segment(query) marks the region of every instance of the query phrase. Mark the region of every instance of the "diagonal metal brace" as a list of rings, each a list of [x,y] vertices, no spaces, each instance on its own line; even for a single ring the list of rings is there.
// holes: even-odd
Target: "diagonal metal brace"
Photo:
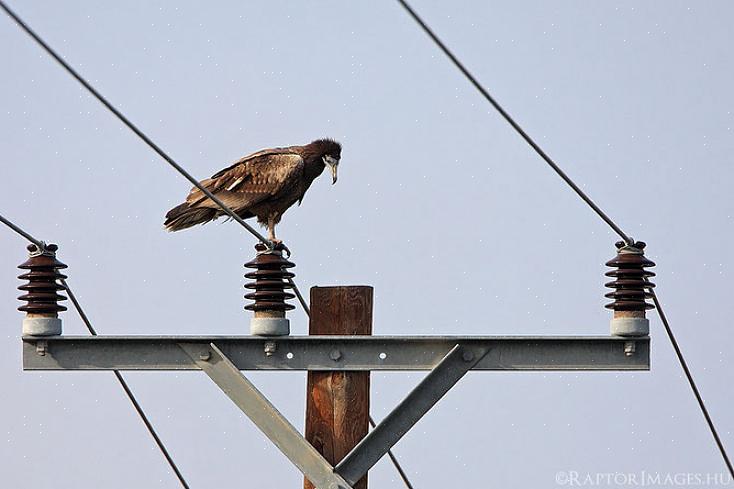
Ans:
[[[318,489],[352,489],[352,486],[336,473],[329,463],[288,421],[268,400],[212,342],[206,348],[196,344],[179,343],[179,345],[188,355],[224,392],[282,452]]]
[[[486,355],[489,349],[485,347],[470,347],[457,344],[408,395],[402,402],[355,447],[346,456],[336,467],[335,471],[351,484],[354,484],[363,477],[372,466],[394,445],[472,368]]]

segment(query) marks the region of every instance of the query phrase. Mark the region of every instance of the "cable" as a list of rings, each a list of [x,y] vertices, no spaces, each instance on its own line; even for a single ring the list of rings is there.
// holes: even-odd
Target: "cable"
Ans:
[[[414,489],[407,476],[396,457],[393,453],[391,449],[388,450],[388,455],[393,464],[400,476],[402,480],[408,489]],[[298,290],[294,289],[304,309],[304,310],[310,319],[310,310],[305,301]],[[373,429],[376,425],[374,420],[370,414],[369,417],[369,422]]]
[[[113,370],[114,374],[149,432],[183,487],[186,489],[190,488],[168,451],[144,412],[138,401],[119,371]],[[76,310],[92,336],[97,336],[97,333],[82,308],[76,297],[64,279],[60,279],[60,283],[66,291]],[[7,225],[10,229],[37,246],[41,249],[45,247],[43,242],[34,238],[34,237],[7,219],[0,215],[0,221]]]
[[[80,75],[1,0],[0,7],[32,38],[70,74],[122,122],[169,164],[217,205],[230,217],[241,225],[262,242],[269,246],[269,241],[202,185],[149,138],[108,101]],[[545,152],[499,104],[418,15],[405,0],[397,0],[400,4],[453,63],[483,96],[536,152],[575,192],[582,200],[628,244],[634,244],[633,240],[621,230],[611,218],[605,214]],[[730,473],[734,478],[734,470],[714,425],[654,291],[650,289],[655,305],[678,358],[724,460]],[[184,487],[188,489],[188,485],[165,448],[119,371],[113,371],[151,434]],[[63,279],[61,280],[75,307],[92,335],[97,335],[71,290]],[[38,246],[42,246],[42,243],[0,215],[0,220],[17,233]],[[311,317],[308,306],[294,281],[289,278],[290,283],[307,315]],[[408,488],[412,487],[394,455],[389,451],[389,456]],[[370,416],[370,422],[374,428],[375,422]]]
[[[116,370],[112,370],[119,383],[127,395],[131,403],[151,435],[181,484],[186,489],[191,489],[151,423],[121,373]],[[92,336],[97,336],[97,333],[72,291],[64,279],[60,279],[60,282],[68,294],[75,308]]]
[[[289,277],[288,280],[289,284],[290,284],[307,316],[310,318],[310,309],[300,291],[291,277]]]
[[[39,45],[72,76],[80,83],[100,102],[122,122],[169,164],[217,205],[230,217],[236,221],[262,242],[267,245],[271,245],[269,241],[203,186],[192,176],[157,145],[118,110],[78,73],[37,34],[13,11],[6,5],[4,1],[0,0],[0,7]]]
[[[190,489],[185,479],[146,415],[120,372],[113,370],[115,376],[162,453],[182,485],[186,489]],[[62,278],[60,282],[68,294],[71,301],[92,336],[97,336],[98,334],[66,281]],[[11,221],[0,215],[0,220],[12,230],[24,238],[42,248],[43,242],[38,240]],[[403,481],[408,489],[414,489],[394,454],[389,450],[388,455]],[[290,277],[289,280],[306,314],[310,317],[310,308]],[[369,420],[371,427],[375,428],[375,422],[370,415]]]
[[[39,45],[73,77],[81,84],[101,103],[142,140],[169,164],[217,205],[230,217],[241,225],[264,244],[270,246],[270,242],[201,184],[156,144],[103,96],[58,54],[11,9],[6,5],[4,1],[0,0],[0,7]],[[187,485],[168,453],[142,411],[119,372],[115,371],[116,376],[125,390],[129,395],[131,401],[166,457],[182,484],[188,489]],[[288,280],[306,314],[310,317],[310,309],[293,279],[289,278]],[[73,294],[63,282],[64,286],[83,320],[92,334],[96,335],[86,316],[73,298]],[[3,218],[3,222],[30,241],[40,246],[40,242],[36,241],[29,235]],[[399,471],[402,472],[392,454],[390,455]]]
[[[112,370],[121,386],[127,395],[138,414],[182,485],[186,489],[190,489],[186,481],[160,438],[152,425],[120,372],[116,370]],[[71,301],[92,336],[98,335],[76,297],[64,279],[59,280],[68,294]],[[9,220],[0,215],[0,221],[5,224],[12,230],[24,238],[40,247],[43,247],[43,242],[38,240],[15,224]],[[388,454],[403,481],[409,489],[414,489],[394,454],[389,449]],[[308,317],[310,317],[310,310],[302,295],[290,278],[289,281],[293,286],[295,292]],[[375,423],[370,415],[369,420],[374,429]]]
[[[264,244],[271,248],[271,243],[261,234],[207,189],[156,144],[103,96],[59,55],[14,12],[6,5],[4,1],[0,0],[0,7],[40,46],[72,76],[81,84],[102,104],[171,166],[216,204],[224,212],[243,227]],[[307,309],[305,303],[297,286],[293,280],[289,280],[302,305]]]
[[[571,187],[580,198],[590,206],[601,219],[605,222],[628,244],[633,244],[633,240],[616,225],[613,220],[604,213],[543,150],[502,107],[489,93],[484,87],[468,70],[423,20],[418,15],[405,0],[397,0],[415,21],[482,95],[554,171]]]
[[[388,450],[388,455],[399,474],[404,483],[408,489],[414,489],[407,476],[392,451],[393,450]],[[369,422],[373,429],[376,427],[376,423],[370,415],[369,417]]]
[[[652,287],[648,287],[659,316],[665,328],[668,337],[674,349],[679,362],[683,369],[689,383],[716,443],[732,478],[734,478],[734,470],[726,450],[705,405],[701,395],[685,360],[665,314],[654,290]]]
[[[560,168],[503,108],[489,93],[484,87],[468,70],[412,8],[405,0],[397,0],[413,19],[483,96],[521,136],[566,183],[628,244],[634,245],[634,241],[621,230]],[[649,288],[657,310],[668,336],[709,427],[731,476],[734,478],[734,472],[730,460],[701,396],[656,295],[653,289]]]
[[[43,247],[43,243],[35,238],[13,223],[1,215],[0,216],[0,221],[10,228],[12,230],[30,242],[41,248]]]

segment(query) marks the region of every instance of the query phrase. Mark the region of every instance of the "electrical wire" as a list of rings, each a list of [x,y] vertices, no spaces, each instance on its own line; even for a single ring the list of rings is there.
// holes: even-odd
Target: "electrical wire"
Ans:
[[[217,205],[230,217],[239,223],[253,235],[266,245],[271,244],[268,240],[252,227],[201,184],[156,144],[103,96],[59,55],[14,12],[8,7],[4,1],[0,0],[0,7],[40,46],[72,76],[80,83],[101,103],[142,140],[169,164]]]
[[[41,47],[73,77],[81,84],[101,103],[142,140],[170,165],[216,204],[230,217],[236,221],[262,242],[267,245],[271,245],[269,241],[233,211],[201,184],[156,144],[103,96],[86,80],[76,71],[37,34],[12,10],[8,6],[4,1],[0,0],[0,7]]]
[[[218,206],[226,214],[242,226],[261,242],[270,248],[273,244],[205,187],[146,135],[73,68],[13,11],[4,1],[0,0],[0,6],[21,28],[25,32],[63,68],[82,85],[101,103],[124,124],[172,167]],[[295,282],[291,278],[290,282],[302,305],[307,309]]]
[[[523,129],[490,94],[485,88],[469,71],[464,65],[421,18],[405,0],[397,0],[413,19],[482,95],[536,152],[571,188],[583,201],[587,203],[596,214],[605,222],[628,244],[633,244],[633,240],[605,213],[596,205],[592,199],[578,187],[575,183]]]
[[[647,288],[652,297],[656,309],[670,341],[674,349],[679,362],[684,371],[685,375],[697,401],[724,461],[731,476],[734,480],[734,469],[721,439],[705,405],[702,397],[692,375],[664,312],[655,292],[651,286]]]
[[[190,489],[190,487],[151,423],[126,381],[118,370],[112,370],[115,376],[124,391],[158,447],[181,484],[186,489]],[[68,285],[65,279],[60,279],[60,283],[64,288],[78,313],[92,336],[97,336],[97,333],[81,306],[76,297]]]
[[[403,482],[408,489],[414,489],[407,476],[397,459],[395,455],[393,454],[392,450],[388,450],[388,455],[399,474]],[[369,423],[373,429],[377,426],[373,418],[369,415]]]
[[[182,485],[186,489],[190,489],[185,479],[137,400],[121,373],[116,370],[112,371],[160,450]],[[71,301],[83,322],[92,336],[98,336],[97,332],[65,279],[61,279],[60,283],[68,294]],[[38,240],[8,219],[0,214],[0,221],[24,238],[40,248],[44,248],[44,243]],[[395,455],[389,450],[388,455],[399,474],[408,489],[414,489]],[[294,286],[294,290],[306,313],[310,318],[310,310],[306,302],[301,294],[290,279],[289,280]],[[374,429],[375,423],[371,415],[368,420]]]
[[[634,244],[633,240],[576,185],[573,181],[503,108],[412,8],[405,0],[397,0],[415,21],[482,95],[536,152],[602,220],[606,223],[628,244]],[[109,102],[90,84],[79,74],[1,0],[0,7],[31,37],[72,76],[80,83],[111,112],[170,165],[217,205],[230,217],[241,225],[266,245],[271,245],[269,241],[202,185]],[[657,309],[669,337],[715,440],[730,473],[734,478],[734,471],[725,449],[701,397],[697,387],[654,292],[650,288]],[[114,372],[130,399],[183,485],[188,488],[186,483],[119,372]],[[83,320],[92,334],[97,335],[63,279],[62,282]],[[23,237],[37,245],[42,244],[0,215],[0,220]],[[294,281],[289,278],[289,282],[308,317],[310,313],[308,306]],[[394,455],[389,451],[390,457],[407,486],[412,487]],[[370,422],[374,427],[374,422],[370,416]]]
[[[295,293],[306,315],[310,318],[310,309],[307,303],[291,277],[289,276],[288,281]]]
[[[580,189],[501,106],[442,41],[405,0],[397,0],[413,19],[483,96],[544,160],[597,214],[603,220],[628,244],[634,245],[634,241],[626,234]],[[687,378],[731,476],[734,478],[734,473],[730,460],[688,367],[670,326],[653,289],[649,288],[659,315],[663,323],[670,341]]]
[[[119,371],[113,370],[115,376],[128,397],[134,408],[146,427],[161,452],[181,484],[186,489],[191,489],[162,441],[127,383]],[[64,288],[77,312],[92,336],[98,335],[91,322],[71,289],[65,279],[60,279],[59,282]],[[45,243],[37,239],[9,220],[0,215],[0,221],[5,224],[12,230],[41,249],[45,249]]]
[[[410,482],[407,475],[403,469],[397,458],[393,453],[391,449],[388,449],[388,455],[391,461],[401,478],[404,483],[408,489],[415,489]],[[310,318],[310,310],[306,304],[303,298],[297,290],[296,292],[298,297],[301,302],[308,317]],[[373,429],[377,425],[371,415],[369,415],[369,422]]]
[[[73,77],[81,84],[101,103],[142,140],[169,164],[217,205],[230,217],[241,225],[264,244],[271,247],[271,243],[200,183],[156,144],[103,96],[85,79],[75,70],[13,11],[1,0],[0,7],[39,45]],[[128,394],[133,405],[150,431],[156,442],[184,487],[188,486],[142,410],[119,372],[115,371],[116,376],[124,389]],[[306,315],[310,317],[310,309],[293,278],[288,278],[289,283],[294,291]],[[66,283],[62,281],[64,286],[83,320],[92,334],[97,335]],[[412,487],[394,455],[390,450],[389,455],[404,482],[411,489]],[[3,222],[27,239],[40,246],[40,242],[34,241],[32,237],[0,216]]]
[[[43,247],[43,243],[41,241],[37,240],[32,236],[16,225],[11,221],[0,215],[0,222],[4,223],[7,226],[12,230],[30,242],[41,248]]]

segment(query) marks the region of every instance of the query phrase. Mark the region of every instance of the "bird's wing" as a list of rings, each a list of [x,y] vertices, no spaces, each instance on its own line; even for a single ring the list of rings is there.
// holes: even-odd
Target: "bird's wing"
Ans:
[[[227,205],[237,212],[244,210],[264,200],[277,195],[296,184],[303,175],[304,161],[298,153],[275,150],[266,150],[245,157],[233,165],[217,173],[213,177],[202,182],[205,187],[219,198]],[[186,201],[192,206],[196,205],[200,207],[217,207],[215,203],[206,198],[200,190],[193,188]]]
[[[210,178],[214,179],[218,178],[227,172],[242,164],[245,164],[251,161],[261,160],[264,157],[281,154],[299,154],[293,150],[299,147],[286,147],[282,148],[274,148],[262,150],[245,156],[241,158],[228,167],[219,171]]]

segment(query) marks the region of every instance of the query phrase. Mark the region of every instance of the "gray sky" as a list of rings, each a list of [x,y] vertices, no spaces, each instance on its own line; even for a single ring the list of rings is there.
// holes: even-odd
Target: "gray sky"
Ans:
[[[607,334],[610,314],[603,307],[605,261],[613,257],[616,236],[560,181],[445,59],[395,2],[177,2],[13,1],[12,6],[116,105],[194,175],[204,178],[245,154],[268,146],[299,144],[328,135],[344,145],[339,184],[317,179],[300,207],[288,211],[278,232],[292,250],[299,285],[368,284],[375,286],[375,334]],[[734,212],[730,155],[734,149],[734,63],[731,57],[733,4],[726,2],[442,2],[415,0],[415,7],[535,139],[630,235],[648,242],[648,255],[656,262],[658,292],[725,443],[734,451],[731,336]],[[184,197],[190,186],[44,54],[7,18],[1,15],[0,146],[3,156],[0,210],[41,239],[58,243],[72,285],[100,334],[246,334],[250,314],[243,311],[243,264],[253,256],[254,239],[234,223],[214,224],[171,235],[162,230],[163,214]],[[395,447],[416,488],[451,487],[460,481],[470,487],[556,487],[555,472],[724,472],[724,466],[657,318],[652,314],[653,355],[650,373],[471,373]],[[0,456],[4,486],[19,488],[175,488],[180,487],[110,373],[22,373],[16,268],[25,258],[25,242],[5,230],[0,236],[0,312],[5,330],[0,366],[4,394]],[[301,475],[202,373],[126,373],[132,386],[192,487],[299,487]],[[305,374],[267,373],[250,376],[298,428],[303,426]],[[380,420],[423,374],[373,374],[373,414]],[[388,461],[382,461],[369,473],[372,487],[402,487]],[[72,311],[63,314],[66,334],[86,333]],[[294,335],[307,331],[303,312],[290,313]]]

